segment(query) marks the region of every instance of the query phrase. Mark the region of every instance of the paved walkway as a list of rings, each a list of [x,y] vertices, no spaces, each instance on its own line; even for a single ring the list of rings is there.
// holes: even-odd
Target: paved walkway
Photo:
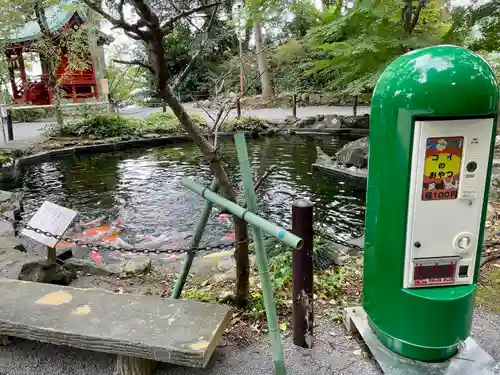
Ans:
[[[51,123],[37,122],[30,123],[13,123],[14,141],[23,140],[29,140],[41,138],[44,127]],[[346,106],[317,106],[313,107],[298,107],[296,116],[301,117],[314,116],[318,114],[329,114],[352,115],[352,107]],[[270,120],[282,120],[287,116],[293,114],[290,108],[286,109],[278,108],[266,108],[264,109],[255,109],[243,110],[243,116],[254,116]],[[141,108],[126,108],[120,109],[120,115],[126,117],[143,118],[152,113],[159,112],[163,109],[159,108]],[[201,114],[210,120],[203,110],[194,106],[194,103],[187,103],[183,105],[189,111]],[[370,107],[362,106],[358,110],[358,114],[363,114],[368,113]],[[236,110],[231,110],[227,118],[233,118],[237,115]],[[0,135],[0,145],[5,145],[3,135]],[[217,110],[211,110],[215,118]]]

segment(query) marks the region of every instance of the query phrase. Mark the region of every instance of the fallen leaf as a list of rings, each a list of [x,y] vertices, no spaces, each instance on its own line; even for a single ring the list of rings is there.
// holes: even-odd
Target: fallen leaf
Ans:
[[[354,349],[353,354],[357,356],[361,356],[362,354],[362,350],[360,349],[356,349],[358,350],[355,350]]]
[[[281,331],[284,331],[282,332],[286,331],[287,327],[287,323],[286,322],[282,322],[284,323],[281,323],[279,327]]]

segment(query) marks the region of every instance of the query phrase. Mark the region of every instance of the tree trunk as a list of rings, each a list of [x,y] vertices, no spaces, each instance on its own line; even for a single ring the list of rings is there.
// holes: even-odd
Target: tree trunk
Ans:
[[[156,367],[156,362],[152,360],[133,357],[118,355],[117,358],[116,368],[115,375],[152,375]]]
[[[273,97],[273,90],[270,76],[268,68],[267,55],[263,49],[263,45],[262,30],[260,22],[255,21],[254,25],[255,47],[256,48],[257,60],[260,77],[262,93],[262,98],[266,100],[271,100]]]
[[[87,32],[91,58],[92,64],[96,81],[96,87],[98,91],[99,101],[110,101],[109,94],[104,96],[103,91],[102,82],[104,70],[104,61],[101,61],[101,56],[98,45],[97,31],[99,28],[99,20],[94,17],[94,12],[89,7],[87,18],[89,27]],[[125,74],[123,72],[122,78]]]
[[[163,101],[168,105],[183,127],[189,136],[204,155],[209,164],[211,171],[217,178],[221,191],[226,198],[236,203],[237,199],[235,191],[230,183],[225,169],[220,161],[217,150],[196,128],[192,120],[168,84],[169,73],[166,70],[165,55],[165,51],[162,43],[152,41],[151,46],[149,59],[155,75],[158,92]],[[244,305],[248,296],[249,289],[248,227],[245,221],[235,217],[235,237],[236,241],[235,250],[235,259],[237,267],[237,278],[234,303],[236,307],[240,307]]]
[[[60,94],[57,85],[58,85],[56,71],[60,56],[57,48],[53,46],[54,40],[49,28],[43,4],[40,0],[35,3],[35,13],[38,24],[46,44],[46,48],[42,47],[40,53],[42,59],[46,62],[49,88],[52,92],[53,103],[55,107],[55,112],[57,124],[62,127],[63,121],[62,112],[60,106]]]

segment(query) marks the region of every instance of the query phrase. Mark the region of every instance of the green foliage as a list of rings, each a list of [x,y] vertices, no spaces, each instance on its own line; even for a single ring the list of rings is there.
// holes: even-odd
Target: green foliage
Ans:
[[[136,134],[138,124],[136,120],[122,117],[115,114],[103,113],[105,114],[97,114],[84,118],[77,119],[65,122],[63,125],[55,125],[50,126],[46,129],[46,133],[50,136],[57,137],[91,137],[97,139],[102,139]]]
[[[318,60],[324,58],[325,53],[318,49],[314,48],[304,40],[292,39],[286,43],[281,45],[275,49],[271,55],[270,65],[272,69],[275,92],[307,92],[322,91],[328,84],[330,80],[326,79],[324,75],[308,74],[308,72]]]
[[[332,244],[324,241],[320,237],[315,237],[313,258],[314,276],[313,292],[319,300],[325,303],[329,300],[337,298],[341,290],[343,284],[350,275],[347,268],[333,266],[333,259]],[[277,307],[282,312],[290,309],[292,302],[292,249],[280,243],[276,243],[273,247],[272,243],[267,245],[269,258],[269,272],[272,284]],[[265,313],[265,308],[262,294],[260,290],[253,290],[250,296],[246,314],[253,318],[261,318]]]
[[[472,6],[467,9],[467,11],[470,15],[470,26],[476,28],[476,35],[471,42],[469,46],[472,50],[495,51],[500,50],[500,0],[491,0],[493,1],[488,1],[481,5],[476,7]]]
[[[45,110],[41,108],[19,109],[13,108],[12,111],[12,117],[13,121],[22,122],[30,122],[38,120],[43,118],[46,117],[46,112]]]
[[[329,77],[329,83],[325,89],[351,95],[358,95],[364,92],[371,91],[379,75],[389,63],[408,49],[415,49],[439,43],[449,30],[451,24],[449,15],[440,0],[430,0],[425,8],[421,9],[419,21],[410,35],[401,25],[401,0],[363,0],[344,14],[336,13],[338,17],[331,22],[311,31],[308,38],[317,48],[326,53],[327,57],[315,63],[313,69],[309,70],[309,74],[323,76],[326,82]]]
[[[15,160],[11,155],[7,155],[4,154],[0,155],[0,167],[10,167],[14,165]]]
[[[138,133],[154,133],[164,135],[177,135],[184,134],[184,129],[175,115],[170,112],[162,113],[161,111],[148,116],[139,124]],[[206,120],[200,115],[191,113],[190,116],[200,131],[206,131]]]
[[[114,100],[123,100],[131,98],[132,95],[136,89],[147,88],[144,76],[146,73],[143,69],[126,65],[122,65],[111,61],[107,66],[107,76],[109,84],[109,96]]]
[[[227,121],[221,126],[220,130],[224,132],[233,132],[246,131],[257,132],[259,133],[265,131],[267,127],[262,119],[256,117],[246,116],[238,118],[234,118]]]

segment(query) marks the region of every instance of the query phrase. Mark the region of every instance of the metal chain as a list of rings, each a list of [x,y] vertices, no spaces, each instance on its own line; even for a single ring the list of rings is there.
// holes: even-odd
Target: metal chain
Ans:
[[[227,248],[234,247],[237,241],[233,241],[230,243],[223,243],[215,245],[193,248],[165,249],[131,248],[125,248],[110,244],[106,244],[94,242],[87,242],[69,237],[61,236],[30,226],[30,225],[14,219],[0,213],[0,218],[9,222],[15,226],[15,228],[20,227],[48,237],[58,239],[56,240],[75,244],[75,245],[87,248],[91,250],[107,250],[131,253],[142,253],[149,254],[147,253],[165,254],[184,253],[193,251],[197,252],[198,251],[221,250]]]

